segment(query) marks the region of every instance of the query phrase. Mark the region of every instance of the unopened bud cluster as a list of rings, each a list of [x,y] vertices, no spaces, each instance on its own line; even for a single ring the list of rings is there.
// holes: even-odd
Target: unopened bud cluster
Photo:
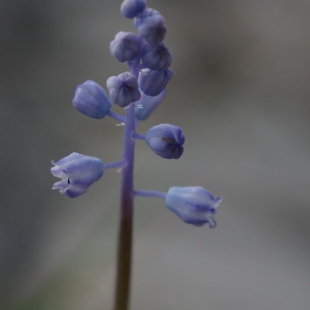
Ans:
[[[107,91],[96,82],[89,80],[76,87],[72,104],[78,111],[91,118],[100,119],[109,116],[122,122],[127,126],[131,126],[139,121],[144,121],[152,114],[165,98],[167,85],[173,75],[171,68],[172,57],[168,48],[163,43],[167,29],[164,17],[158,11],[146,7],[146,0],[124,0],[121,6],[121,13],[125,17],[133,20],[137,33],[120,31],[110,43],[110,51],[117,61],[128,65],[128,71],[108,78],[106,82]],[[150,191],[135,191],[135,195],[159,197],[165,199],[167,207],[179,216],[184,222],[199,226],[208,223],[213,228],[216,224],[213,217],[222,198],[215,198],[205,188],[195,186],[193,187],[171,187],[167,193],[162,193]],[[62,194],[74,198],[84,194],[91,184],[100,179],[103,174],[104,169],[119,167],[120,168],[127,164],[125,158],[121,161],[105,164],[98,158],[73,153],[57,162],[53,161],[54,167],[50,170],[54,176],[61,178],[61,181],[54,184],[53,189],[59,189]],[[178,159],[183,155],[185,138],[181,127],[165,123],[150,128],[145,135],[136,133],[134,126],[130,139],[137,140],[144,140],[153,152],[164,159]],[[111,111],[113,104],[126,109],[133,107],[133,114],[134,122],[128,119],[130,114],[123,116]]]

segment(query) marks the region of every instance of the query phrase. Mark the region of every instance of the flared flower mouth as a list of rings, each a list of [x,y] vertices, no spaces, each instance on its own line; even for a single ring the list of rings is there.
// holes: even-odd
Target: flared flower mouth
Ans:
[[[104,165],[101,160],[95,157],[88,156],[77,153],[72,153],[72,154],[58,161],[52,161],[53,166],[51,169],[51,173],[56,177],[61,178],[61,180],[57,182],[53,185],[52,189],[58,189],[62,195],[69,196],[70,198],[74,198],[79,196],[85,193],[90,186],[96,181],[100,179],[104,172]]]
[[[217,212],[216,208],[223,199],[220,197],[215,197],[208,191],[202,187],[196,186],[189,187],[171,187],[168,192],[166,196],[166,207],[176,214],[185,222],[197,226],[201,226],[208,223],[211,229],[216,227],[216,222],[213,217]]]

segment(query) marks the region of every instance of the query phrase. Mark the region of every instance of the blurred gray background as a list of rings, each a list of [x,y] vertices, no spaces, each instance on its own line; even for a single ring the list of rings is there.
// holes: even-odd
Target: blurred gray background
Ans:
[[[134,260],[131,310],[266,310],[308,310],[310,302],[310,209],[309,205],[310,153],[309,139],[310,87],[310,1],[302,0],[190,0],[149,0],[147,5],[160,11],[165,17],[169,30],[165,41],[174,56],[173,69],[174,77],[169,86],[166,100],[149,120],[139,125],[140,133],[161,122],[169,122],[182,126],[186,135],[185,152],[179,161],[158,158],[141,142],[137,143],[135,181],[137,189],[167,190],[170,186],[200,185],[225,198],[217,215],[218,227],[214,230],[187,225],[166,209],[162,200],[140,198],[136,200]],[[82,197],[72,200],[50,189],[56,180],[50,173],[51,159],[58,160],[74,151],[99,157],[106,162],[120,159],[122,154],[122,127],[117,127],[112,119],[92,120],[77,112],[71,105],[74,87],[90,78],[104,86],[107,78],[127,70],[127,66],[117,63],[109,53],[109,43],[120,30],[133,30],[132,22],[118,14],[121,1],[87,0],[2,0],[0,5],[1,71],[0,93],[1,97],[0,129],[1,138],[0,271],[0,309],[27,310],[110,310],[113,298],[120,175],[112,169]]]

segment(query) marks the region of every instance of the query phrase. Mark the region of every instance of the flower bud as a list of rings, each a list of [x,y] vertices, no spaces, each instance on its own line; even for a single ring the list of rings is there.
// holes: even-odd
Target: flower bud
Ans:
[[[52,161],[53,166],[51,169],[51,173],[56,177],[61,178],[61,181],[54,183],[52,189],[59,189],[62,195],[67,196],[71,198],[75,198],[85,193],[90,186],[96,181],[100,179],[104,172],[104,166],[103,162],[99,159],[95,157],[87,156],[77,153],[72,153],[72,154],[58,161]]]
[[[123,16],[127,18],[133,18],[144,10],[146,6],[146,1],[144,0],[126,0],[122,2],[121,9],[120,9]]]
[[[162,43],[158,44],[150,43],[144,46],[142,54],[142,64],[147,68],[154,70],[163,70],[169,68],[172,62],[172,58],[170,53],[167,47]]]
[[[131,103],[136,101],[140,99],[141,95],[139,89],[136,77],[128,72],[127,73],[123,73],[117,76],[110,77],[107,81],[107,86],[109,90],[110,96],[114,103],[121,107],[126,107]]]
[[[160,124],[149,129],[146,134],[146,142],[151,149],[158,155],[164,158],[169,159],[179,159],[183,153],[184,150],[183,145],[185,141],[185,137],[181,128],[170,124]]]
[[[171,187],[168,192],[165,199],[167,208],[175,213],[185,222],[197,226],[201,226],[208,222],[210,228],[216,228],[216,223],[214,219],[213,220],[213,215],[216,214],[216,209],[219,204],[223,199],[220,197],[215,197],[208,191],[202,187],[194,186],[190,187]]]
[[[166,94],[166,89],[164,89],[159,95],[151,97],[152,96],[148,96],[143,93],[142,92],[140,100],[136,102],[136,104],[135,115],[138,120],[142,121],[147,119],[160,104],[164,99]]]
[[[169,68],[161,71],[148,69],[149,68],[145,68],[145,69],[140,70],[138,81],[140,89],[147,95],[150,96],[156,96],[160,94],[164,89],[172,77],[173,73],[171,69]]]
[[[147,8],[139,14],[134,18],[134,25],[137,30],[141,24],[147,19],[145,18],[156,17],[160,17],[164,20],[163,16],[156,10],[155,9]]]
[[[129,32],[120,32],[118,33],[117,33],[114,39],[110,44],[110,50],[112,54],[115,58],[121,62],[133,61],[138,55],[140,53],[141,49],[141,44],[139,39],[138,36],[133,33]]]
[[[167,27],[166,27],[164,18],[158,11],[151,9],[145,9],[141,14],[137,15],[134,21],[135,26],[137,29],[139,33],[147,42],[158,43],[162,42],[167,31]]]
[[[111,107],[111,103],[109,98],[105,90],[99,85],[95,82],[91,80],[87,80],[86,82],[76,87],[74,97],[72,103],[75,108],[82,113],[90,117],[98,119],[103,118],[107,114]]]

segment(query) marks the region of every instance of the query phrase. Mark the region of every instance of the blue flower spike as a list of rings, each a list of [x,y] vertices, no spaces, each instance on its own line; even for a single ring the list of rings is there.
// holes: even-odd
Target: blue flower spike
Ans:
[[[100,179],[104,172],[104,166],[103,162],[99,159],[95,157],[88,156],[77,153],[72,153],[72,154],[58,161],[52,161],[53,166],[51,169],[51,173],[56,177],[61,178],[61,180],[55,183],[52,188],[59,190],[62,195],[67,196],[71,198],[75,198],[85,193],[90,186],[96,181]]]
[[[144,141],[154,153],[165,159],[179,159],[184,151],[185,137],[181,127],[165,123],[150,128],[145,134],[138,132],[139,121],[146,120],[162,102],[165,97],[167,85],[173,76],[173,72],[170,68],[173,60],[169,50],[163,42],[167,31],[165,20],[161,13],[153,9],[146,7],[146,0],[122,0],[120,11],[123,16],[132,20],[137,33],[120,31],[115,36],[110,45],[111,54],[120,62],[128,66],[128,72],[109,77],[106,82],[107,92],[95,82],[90,80],[76,87],[72,104],[79,112],[96,119],[101,119],[107,115],[123,125],[123,155],[121,160],[103,163],[99,158],[74,153],[58,161],[52,161],[51,174],[61,179],[53,185],[52,190],[59,190],[62,195],[75,198],[84,194],[92,184],[100,179],[106,170],[116,168],[121,172],[120,203],[120,219],[115,296],[114,309],[124,310],[129,308],[131,275],[131,262],[132,254],[134,198],[140,196],[157,198],[165,200],[166,207],[180,217],[185,222],[199,227],[207,223],[212,228],[216,227],[215,215],[217,206],[222,202],[222,197],[215,197],[203,187],[196,186],[182,187],[172,187],[166,192],[150,190],[136,189],[134,179],[135,148],[137,140]],[[112,110],[112,103],[126,109],[121,115]]]
[[[110,97],[114,103],[121,107],[127,107],[131,103],[139,100],[141,96],[138,84],[137,79],[132,73],[127,72],[119,75],[108,78],[107,83],[107,88],[109,89]]]
[[[111,103],[109,98],[106,92],[100,85],[95,82],[91,80],[87,80],[86,82],[76,87],[74,97],[72,103],[75,108],[82,113],[92,118],[98,119],[102,119],[108,113],[111,108]]]
[[[154,70],[161,70],[168,69],[172,63],[172,58],[170,53],[167,47],[162,43],[158,44],[153,43],[149,43],[144,46],[142,53],[142,64],[147,68]]]
[[[125,0],[121,5],[121,9],[120,9],[123,16],[130,19],[134,18],[137,15],[145,10],[146,5],[146,1],[144,0]]]
[[[177,214],[184,222],[197,226],[201,226],[208,223],[211,229],[216,227],[216,222],[213,217],[216,213],[216,209],[222,200],[222,197],[215,197],[208,191],[204,187],[192,186],[190,187],[171,187],[167,193],[165,200],[167,208]]]
[[[141,50],[141,43],[138,36],[135,34],[130,32],[126,32],[120,31],[122,32],[117,33],[114,39],[110,44],[110,50],[112,55],[119,61],[123,63],[125,62],[132,61],[138,56]]]
[[[157,71],[159,70],[153,70],[146,68],[141,70],[140,71],[138,81],[140,89],[147,95],[150,96],[156,96],[158,95],[164,90],[168,83],[171,79],[173,75],[173,71],[169,68],[164,70]]]
[[[148,96],[143,93],[142,92],[140,100],[136,102],[135,115],[138,120],[143,121],[147,119],[161,103],[164,99],[167,92],[165,88],[159,95],[155,96]]]
[[[181,128],[177,126],[169,124],[160,124],[149,129],[146,134],[146,143],[155,153],[163,158],[168,159],[179,159],[182,155],[184,150],[183,145],[185,141],[185,137]]]

